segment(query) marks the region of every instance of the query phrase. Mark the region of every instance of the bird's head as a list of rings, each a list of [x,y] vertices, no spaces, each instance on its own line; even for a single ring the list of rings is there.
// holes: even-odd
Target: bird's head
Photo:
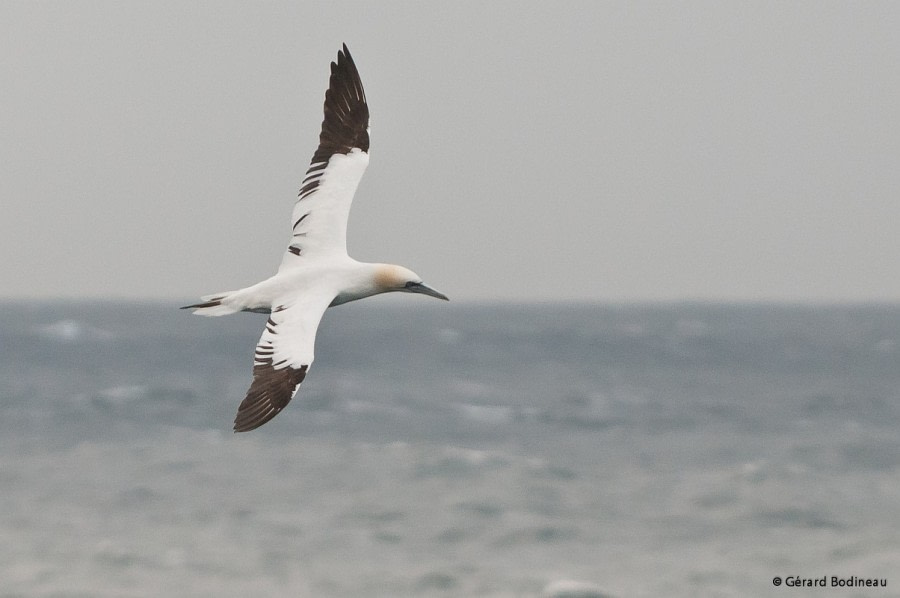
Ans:
[[[396,265],[382,265],[376,272],[376,285],[385,292],[404,292],[425,294],[442,300],[449,301],[448,297],[424,283],[421,277],[412,271],[404,267]]]

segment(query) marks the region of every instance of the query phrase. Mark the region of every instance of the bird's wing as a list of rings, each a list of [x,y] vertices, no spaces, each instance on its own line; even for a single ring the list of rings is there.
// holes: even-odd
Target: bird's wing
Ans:
[[[338,53],[337,62],[332,62],[329,88],[325,93],[324,116],[318,146],[302,184],[292,215],[292,237],[278,271],[302,265],[304,257],[323,255],[346,254],[346,231],[349,212],[354,193],[368,164],[369,136],[369,113],[364,91],[357,69],[345,44]]]
[[[275,302],[270,316],[255,351],[252,383],[238,410],[234,424],[234,432],[243,432],[255,429],[276,416],[293,398],[313,361],[315,336],[321,318],[335,294],[322,289],[314,289]]]

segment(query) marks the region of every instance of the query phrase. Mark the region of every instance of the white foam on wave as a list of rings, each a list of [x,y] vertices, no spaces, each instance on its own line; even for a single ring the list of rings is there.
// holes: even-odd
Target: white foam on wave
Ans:
[[[552,582],[545,587],[542,594],[543,598],[611,598],[611,596],[602,591],[600,587],[594,584],[585,582],[570,580],[558,580]]]
[[[124,385],[107,388],[99,392],[100,396],[114,403],[127,403],[135,401],[147,395],[148,391],[148,387],[141,385]]]
[[[39,335],[63,342],[70,342],[82,340],[111,340],[114,336],[111,332],[79,322],[78,320],[68,319],[55,322],[39,328]]]
[[[509,406],[497,405],[485,405],[463,404],[459,406],[464,418],[481,423],[492,424],[498,424],[507,423],[512,420],[513,411]]]

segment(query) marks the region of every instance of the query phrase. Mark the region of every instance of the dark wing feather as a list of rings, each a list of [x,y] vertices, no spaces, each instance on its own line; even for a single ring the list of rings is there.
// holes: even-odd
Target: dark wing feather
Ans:
[[[256,347],[253,362],[253,380],[238,410],[234,423],[234,432],[244,432],[258,428],[273,418],[285,408],[292,399],[306,376],[314,358],[314,347],[316,332],[321,318],[334,296],[334,292],[326,287],[306,288],[299,296],[286,296],[274,304]]]
[[[300,266],[311,256],[346,253],[346,233],[348,216],[355,191],[368,164],[369,136],[369,111],[363,86],[356,66],[345,44],[338,53],[336,62],[332,62],[329,86],[325,94],[324,115],[318,145],[298,193],[299,197],[292,212],[291,242],[283,257],[279,271]]]
[[[276,416],[292,399],[299,385],[305,378],[309,365],[304,365],[297,369],[289,366],[277,369],[273,366],[272,357],[262,357],[258,349],[256,362],[253,369],[253,381],[246,396],[240,405],[234,424],[234,432],[245,432],[258,428]]]
[[[331,62],[331,73],[329,87],[325,95],[324,114],[318,147],[313,157],[300,191],[301,199],[312,194],[316,189],[325,164],[333,154],[347,154],[355,147],[367,153],[369,149],[369,136],[368,132],[369,112],[363,87],[358,71],[345,43],[342,50],[338,52],[337,62]]]

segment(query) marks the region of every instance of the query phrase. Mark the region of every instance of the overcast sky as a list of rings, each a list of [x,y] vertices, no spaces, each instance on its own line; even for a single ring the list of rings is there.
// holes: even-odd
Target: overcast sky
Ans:
[[[402,263],[456,300],[762,300],[819,301],[900,300],[900,2],[647,2],[178,2],[0,2],[0,297],[93,297],[180,299],[249,285],[274,274],[289,239],[291,206],[317,142],[329,63],[346,41],[361,72],[372,114],[371,161],[350,213],[349,250],[358,260]]]

